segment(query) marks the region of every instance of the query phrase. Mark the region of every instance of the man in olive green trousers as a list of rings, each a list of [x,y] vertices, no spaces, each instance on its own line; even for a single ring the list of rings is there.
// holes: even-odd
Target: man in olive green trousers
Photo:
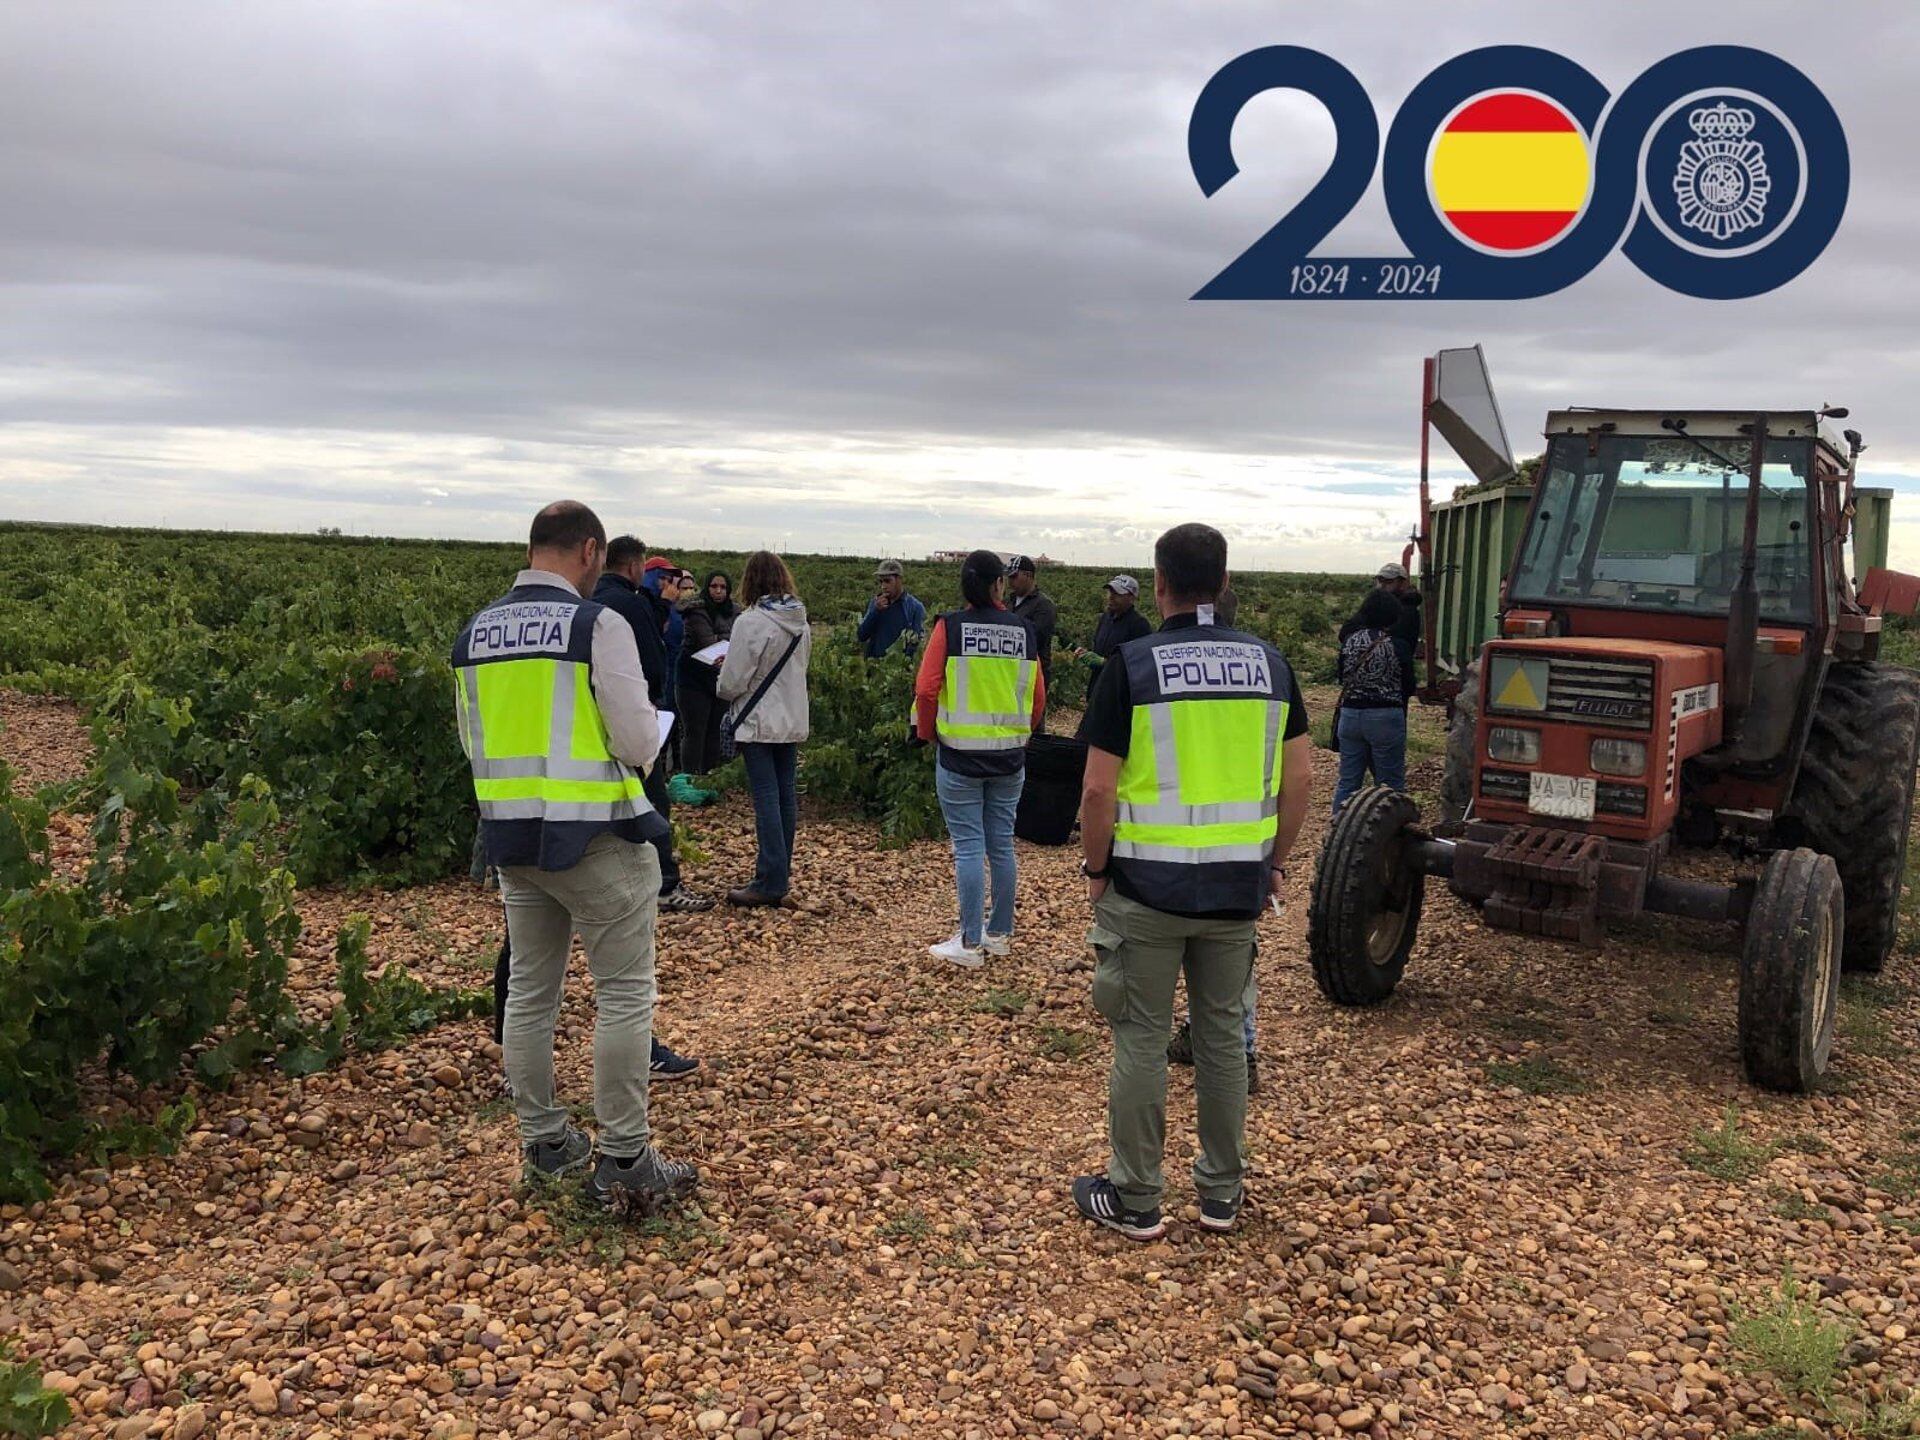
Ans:
[[[1247,1059],[1243,1040],[1259,913],[1284,894],[1284,863],[1304,823],[1311,779],[1311,742],[1299,687],[1284,657],[1266,641],[1216,624],[1215,600],[1227,588],[1226,541],[1212,527],[1188,523],[1162,535],[1155,548],[1155,597],[1164,620],[1159,632],[1123,643],[1100,672],[1080,732],[1089,745],[1082,799],[1083,870],[1095,916],[1089,940],[1098,958],[1092,997],[1115,1037],[1108,1106],[1111,1154],[1107,1174],[1080,1176],[1072,1184],[1076,1208],[1085,1217],[1135,1240],[1155,1240],[1166,1230],[1161,1210],[1169,1032],[1177,982],[1186,978],[1192,1027],[1200,1149],[1193,1172],[1205,1229],[1231,1230],[1244,1202]]]

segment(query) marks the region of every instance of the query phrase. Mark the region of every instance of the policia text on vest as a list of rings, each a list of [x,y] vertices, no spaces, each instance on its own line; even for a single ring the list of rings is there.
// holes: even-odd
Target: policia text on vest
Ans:
[[[972,608],[943,616],[946,656],[935,720],[937,740],[943,749],[942,763],[959,774],[981,777],[1015,774],[1024,766],[1024,749],[1032,729],[1034,704],[1039,674],[1038,646],[1030,623],[1003,610]]]

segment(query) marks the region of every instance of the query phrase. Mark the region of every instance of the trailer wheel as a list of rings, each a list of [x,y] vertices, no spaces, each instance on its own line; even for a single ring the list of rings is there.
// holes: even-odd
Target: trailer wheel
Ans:
[[[1738,1015],[1740,1047],[1748,1079],[1768,1089],[1807,1093],[1826,1069],[1834,1041],[1845,917],[1844,891],[1833,859],[1801,847],[1772,855],[1760,879],[1749,916],[1741,961]]]
[[[1330,828],[1316,866],[1309,912],[1308,943],[1314,978],[1324,996],[1334,1003],[1351,1006],[1375,1005],[1388,999],[1398,982],[1417,933],[1424,893],[1425,875],[1404,863],[1404,842],[1408,828],[1418,820],[1418,807],[1406,794],[1374,785],[1353,795]]]
[[[1470,808],[1473,794],[1476,731],[1480,701],[1479,666],[1477,661],[1464,668],[1461,676],[1462,686],[1453,702],[1451,723],[1448,732],[1440,794],[1440,817],[1443,823],[1456,824],[1463,821]]]
[[[1805,844],[1834,858],[1845,890],[1847,921],[1842,960],[1847,971],[1879,973],[1898,935],[1900,895],[1915,797],[1916,766],[1920,764],[1920,674],[1888,663],[1847,663],[1831,665],[1822,683],[1783,830],[1787,842]]]

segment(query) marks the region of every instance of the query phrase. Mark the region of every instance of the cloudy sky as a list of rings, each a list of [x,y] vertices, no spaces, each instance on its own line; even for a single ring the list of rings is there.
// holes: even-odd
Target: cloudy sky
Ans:
[[[1907,0],[1693,0],[1692,4],[1576,3],[938,4],[764,3],[354,3],[23,0],[0,10],[0,517],[515,538],[538,502],[574,494],[652,542],[908,553],[977,543],[1093,561],[1136,560],[1166,522],[1206,517],[1230,532],[1242,565],[1355,569],[1395,552],[1412,521],[1418,358],[1440,345],[1484,342],[1517,447],[1556,403],[1848,406],[1871,443],[1866,480],[1904,489],[1895,558],[1920,569],[1920,86],[1920,7]],[[1731,40],[1788,55],[1822,86],[1847,124],[1854,168],[1852,208],[1823,260],[1781,292],[1726,305],[1664,291],[1617,255],[1559,296],[1508,304],[1194,303],[1187,298],[1313,182],[1332,151],[1330,122],[1299,97],[1263,96],[1235,130],[1242,175],[1208,201],[1186,164],[1186,117],[1206,78],[1242,50],[1283,41],[1327,50],[1361,76],[1386,127],[1404,93],[1441,60],[1484,43],[1540,44],[1575,57],[1614,91],[1673,50]],[[1346,253],[1400,254],[1376,188],[1331,240]]]

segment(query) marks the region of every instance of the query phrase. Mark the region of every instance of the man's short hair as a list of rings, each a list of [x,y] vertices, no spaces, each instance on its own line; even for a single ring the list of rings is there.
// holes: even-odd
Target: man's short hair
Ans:
[[[609,569],[621,569],[644,555],[645,548],[641,540],[629,534],[616,537],[607,546],[606,564]]]
[[[530,529],[529,546],[531,550],[571,550],[592,539],[605,547],[607,536],[601,521],[589,507],[579,501],[564,500],[551,503],[537,514]]]
[[[1213,527],[1196,522],[1177,526],[1164,533],[1155,543],[1154,562],[1172,598],[1203,602],[1213,600],[1224,586],[1226,577],[1227,543],[1223,535]]]

